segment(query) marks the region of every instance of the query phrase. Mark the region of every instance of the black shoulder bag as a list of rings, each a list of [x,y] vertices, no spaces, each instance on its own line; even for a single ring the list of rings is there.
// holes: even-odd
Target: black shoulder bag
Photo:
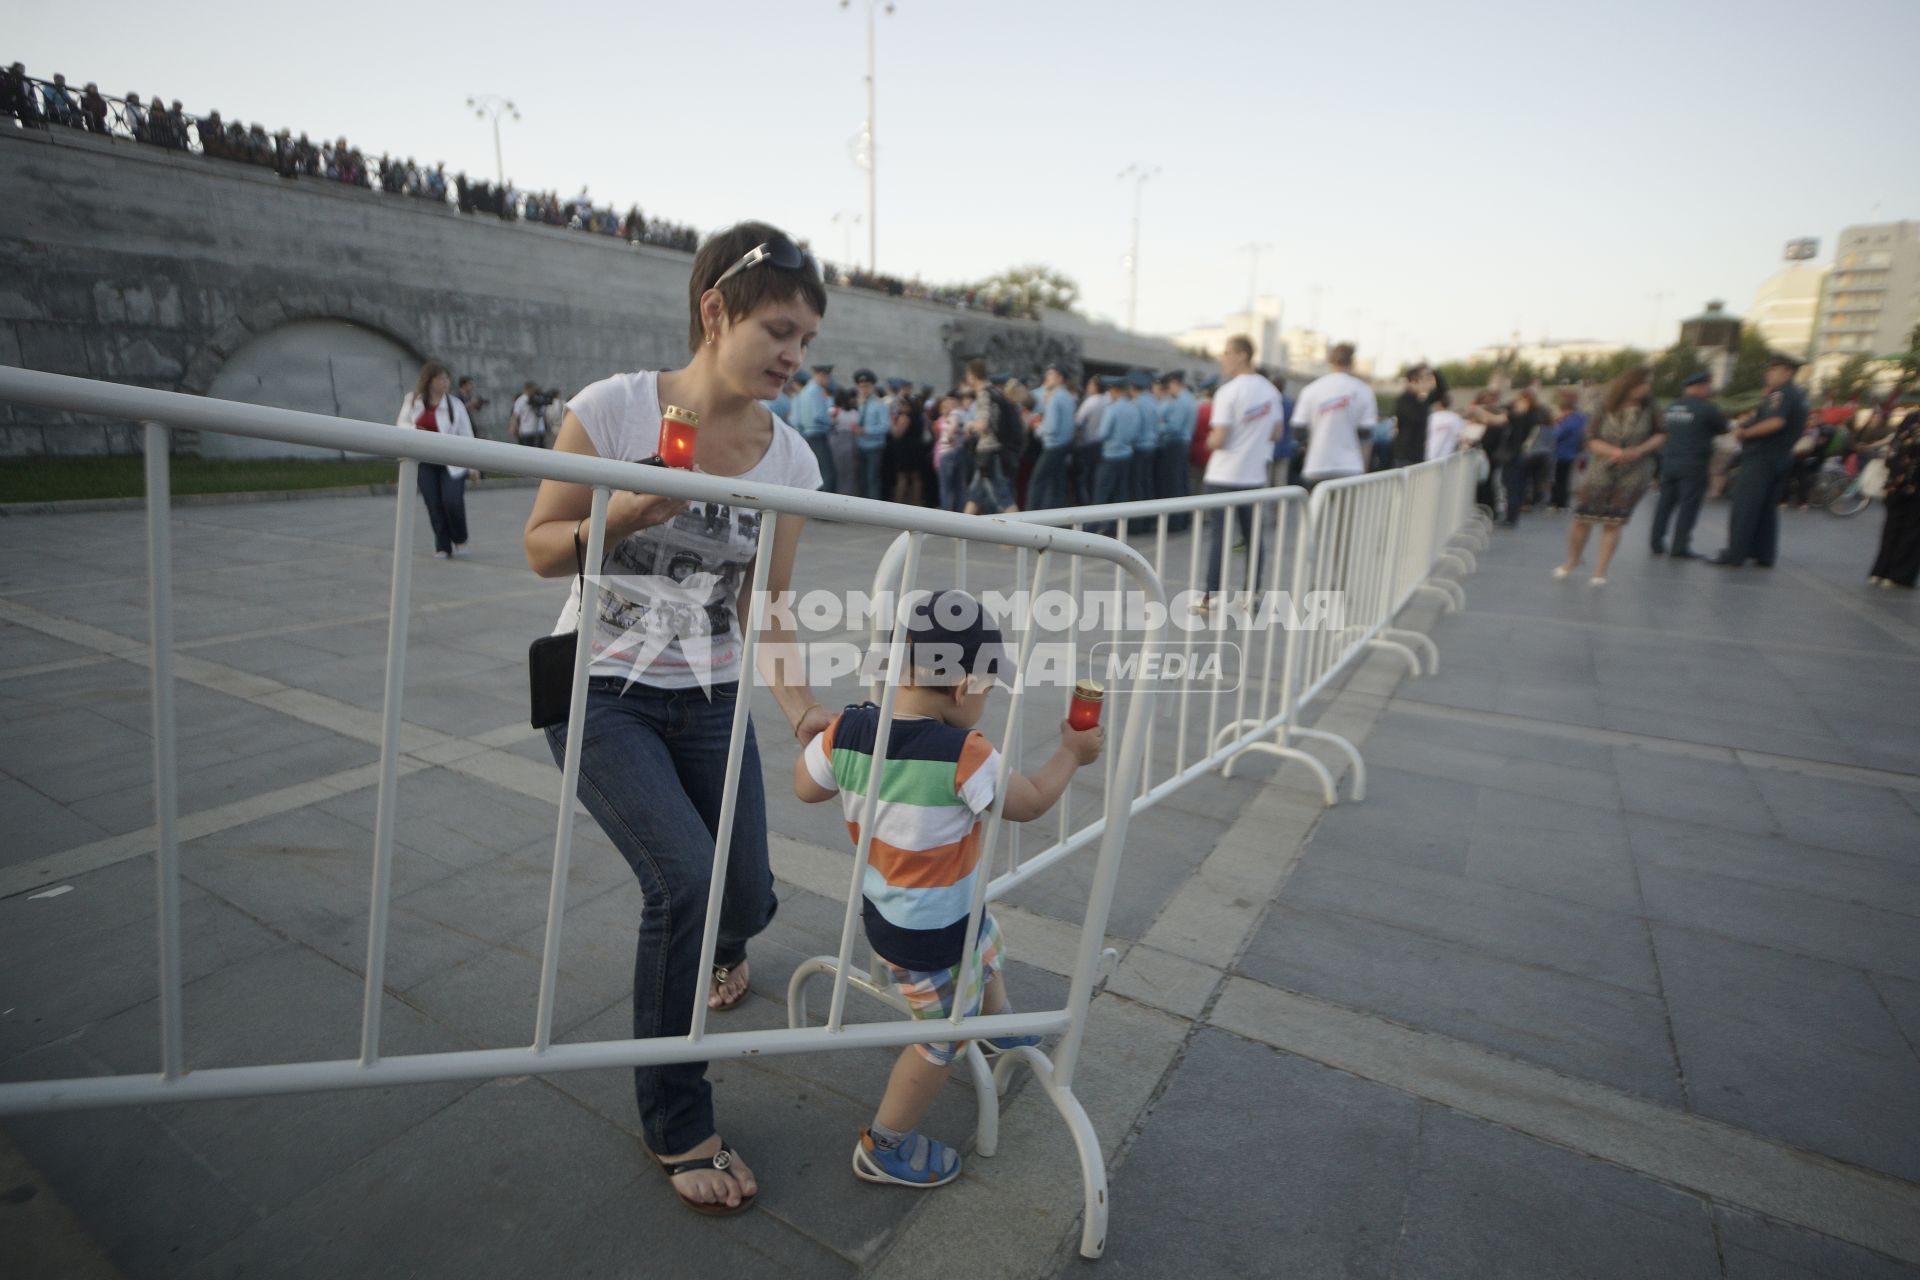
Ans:
[[[531,720],[532,728],[541,729],[568,721],[573,676],[580,633],[590,623],[584,616],[584,552],[576,523],[574,544],[581,613],[572,632],[542,636],[531,643],[529,650]]]

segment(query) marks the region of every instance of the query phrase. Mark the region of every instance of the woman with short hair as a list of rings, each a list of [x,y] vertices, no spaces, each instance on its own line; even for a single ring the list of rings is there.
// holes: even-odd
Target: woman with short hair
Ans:
[[[740,588],[753,580],[762,516],[757,510],[620,491],[607,502],[604,565],[585,565],[604,577],[597,615],[589,621],[590,668],[580,755],[579,798],[629,864],[643,891],[634,968],[633,1033],[637,1040],[689,1034],[697,985],[714,1011],[736,1007],[748,992],[747,945],[775,914],[763,776],[752,722],[746,730],[712,973],[698,973],[735,707],[751,690],[741,666]],[[805,439],[763,405],[800,369],[825,313],[826,293],[813,259],[772,226],[748,221],[710,237],[694,259],[689,288],[689,361],[679,369],[614,374],[572,396],[555,450],[634,463],[659,455],[663,409],[670,404],[699,414],[693,463],[703,473],[813,492],[821,483],[820,467]],[[717,1131],[705,1062],[636,1067],[635,1088],[645,1145],[689,1207],[710,1214],[737,1212],[752,1203],[758,1183]],[[586,485],[546,480],[524,531],[528,562],[541,577],[577,577],[593,495]],[[761,632],[770,691],[803,748],[831,719],[784,654],[792,647],[788,628],[776,614]],[[765,586],[775,598],[788,590],[803,519],[787,514],[777,522]],[[555,633],[575,631],[581,609],[578,578]],[[545,730],[555,762],[563,762],[571,726],[562,722]]]
[[[434,540],[436,558],[447,559],[464,550],[469,535],[464,504],[465,468],[422,462],[418,464],[417,487],[426,504]],[[396,423],[399,427],[473,439],[474,432],[466,407],[457,396],[451,395],[451,375],[444,365],[430,361],[422,366],[415,390],[405,396]]]
[[[1590,456],[1584,487],[1575,508],[1567,561],[1553,570],[1555,579],[1564,579],[1578,568],[1592,527],[1600,526],[1600,548],[1590,587],[1606,586],[1607,573],[1625,524],[1652,482],[1655,468],[1654,457],[1666,441],[1650,406],[1651,369],[1639,366],[1620,375],[1608,387],[1588,429],[1585,448]]]

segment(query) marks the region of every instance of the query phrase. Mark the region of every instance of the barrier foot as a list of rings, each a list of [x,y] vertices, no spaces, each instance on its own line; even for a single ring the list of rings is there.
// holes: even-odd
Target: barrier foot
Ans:
[[[1459,611],[1465,608],[1466,598],[1463,586],[1458,581],[1447,578],[1436,577],[1430,581],[1440,589],[1448,593],[1454,602],[1453,611]]]
[[[998,1099],[1003,1087],[974,1040],[966,1043],[965,1055],[976,1098],[977,1114],[973,1147],[976,1154],[990,1158],[996,1154],[998,1138]],[[798,965],[789,981],[787,1000],[788,1028],[793,1029],[804,1027],[808,1019],[807,985],[814,977],[832,974],[837,968],[837,958],[832,956],[816,956]],[[849,987],[863,992],[903,1015],[912,1016],[911,1007],[895,993],[891,985],[877,983],[867,975],[854,973],[848,976]]]
[[[1325,806],[1332,807],[1338,803],[1337,788],[1332,774],[1322,762],[1310,754],[1297,748],[1272,742],[1255,742],[1237,751],[1223,764],[1223,776],[1232,777],[1232,767],[1242,755],[1253,751],[1303,763],[1319,781]]]
[[[1419,632],[1395,628],[1383,628],[1381,635],[1395,638],[1388,643],[1397,643],[1403,646],[1416,646],[1427,655],[1427,665],[1424,673],[1416,663],[1415,675],[1437,673],[1439,662],[1437,646],[1431,637]]]
[[[1051,1060],[1034,1048],[1021,1048],[1002,1055],[995,1065],[995,1079],[1004,1087],[1005,1076],[1018,1061],[1025,1064],[1066,1122],[1073,1138],[1083,1178],[1083,1225],[1079,1255],[1089,1260],[1101,1258],[1104,1251],[1107,1223],[1108,1204],[1106,1173],[1097,1135],[1090,1119],[1072,1091],[1054,1084]]]
[[[1292,736],[1309,738],[1327,743],[1342,751],[1348,758],[1353,778],[1349,798],[1356,803],[1365,799],[1366,769],[1362,755],[1354,744],[1343,736],[1314,728],[1295,728],[1291,730]]]
[[[1412,675],[1418,677],[1424,673],[1419,657],[1413,649],[1400,641],[1383,638],[1387,633],[1383,631],[1382,636],[1368,640],[1369,647],[1382,648],[1397,652],[1406,659]]]
[[[1217,751],[1229,740],[1241,731],[1249,729],[1259,730],[1265,727],[1265,722],[1252,719],[1241,719],[1230,722],[1215,733],[1209,748],[1210,752]]]
[[[975,1155],[990,1158],[997,1153],[1000,1084],[976,1041],[966,1043],[965,1056],[975,1092],[977,1115],[973,1147]]]
[[[1471,551],[1463,547],[1451,547],[1441,553],[1437,560],[1442,563],[1451,564],[1460,575],[1469,576],[1477,572],[1477,560]]]
[[[1441,599],[1441,605],[1444,612],[1454,612],[1461,608],[1453,593],[1447,589],[1446,580],[1440,579],[1416,584],[1411,590],[1410,594],[1424,591],[1436,593]]]

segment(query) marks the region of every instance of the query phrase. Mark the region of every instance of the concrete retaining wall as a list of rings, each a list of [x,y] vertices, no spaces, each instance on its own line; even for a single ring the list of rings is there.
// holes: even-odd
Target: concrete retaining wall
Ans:
[[[341,371],[380,365],[367,352],[390,349],[401,362],[433,358],[476,378],[492,403],[476,423],[483,435],[502,435],[506,406],[525,378],[569,391],[614,371],[673,365],[685,356],[687,254],[573,231],[458,214],[445,206],[312,180],[287,181],[267,170],[63,130],[23,131],[9,127],[0,136],[0,363],[384,421],[392,414],[389,369],[364,379]],[[816,359],[945,386],[963,356],[979,350],[1016,372],[1051,358],[1165,366],[1187,363],[1170,344],[1055,315],[1048,324],[1005,320],[857,290],[833,289]],[[64,424],[62,414],[0,404],[0,455],[132,452],[138,435],[130,424]],[[337,322],[302,327],[302,360],[275,359],[290,344],[267,336],[300,320]],[[338,353],[305,348],[344,332]]]

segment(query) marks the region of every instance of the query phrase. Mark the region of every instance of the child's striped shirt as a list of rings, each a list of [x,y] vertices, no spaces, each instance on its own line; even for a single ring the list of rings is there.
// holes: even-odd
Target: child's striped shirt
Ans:
[[[920,971],[948,968],[960,963],[968,916],[980,866],[981,816],[991,807],[1000,755],[981,732],[958,729],[933,719],[896,719],[891,729],[864,886],[864,917],[869,940],[878,955],[900,967]],[[846,707],[805,749],[806,768],[817,785],[840,793],[848,829],[857,849],[880,708],[870,702]]]

